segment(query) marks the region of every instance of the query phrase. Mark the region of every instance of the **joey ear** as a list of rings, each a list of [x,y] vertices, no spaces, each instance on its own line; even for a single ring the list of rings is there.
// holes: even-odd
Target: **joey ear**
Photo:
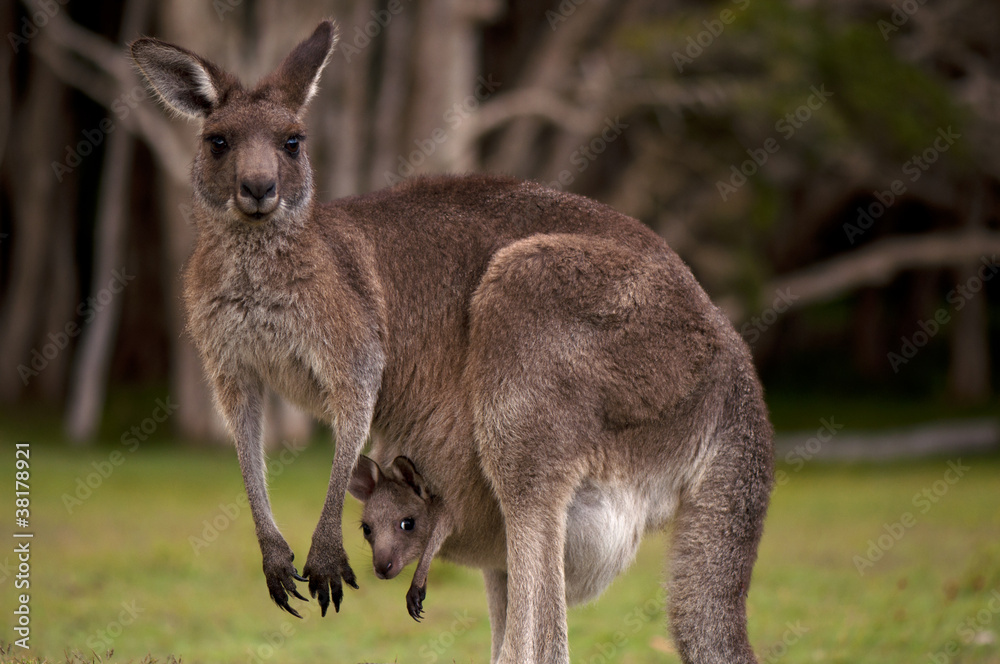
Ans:
[[[296,46],[276,70],[263,80],[260,86],[269,86],[277,92],[279,97],[294,113],[299,114],[317,92],[319,79],[332,54],[339,35],[337,26],[332,20],[325,20],[319,24],[311,36]]]
[[[399,480],[411,487],[418,497],[426,500],[430,496],[426,484],[410,459],[404,456],[397,456],[393,461],[390,467],[393,473],[397,476]]]
[[[235,84],[234,78],[210,62],[183,48],[152,38],[140,38],[130,45],[132,57],[140,72],[160,98],[167,106],[182,115],[193,118],[204,118],[213,110],[229,88]]]
[[[363,455],[360,456],[349,481],[348,488],[349,493],[361,502],[366,502],[371,496],[382,475],[381,471],[377,463],[369,457]]]

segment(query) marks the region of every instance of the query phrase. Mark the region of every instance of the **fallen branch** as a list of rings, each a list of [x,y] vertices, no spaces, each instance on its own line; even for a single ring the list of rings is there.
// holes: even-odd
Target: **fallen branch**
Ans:
[[[583,135],[587,135],[600,125],[604,116],[589,112],[569,102],[550,90],[541,88],[528,88],[516,90],[498,97],[483,105],[477,114],[473,116],[468,138],[472,143],[484,135],[517,118],[528,117],[539,117],[572,133]]]
[[[801,271],[780,277],[771,282],[764,292],[790,292],[796,299],[793,305],[800,306],[831,300],[847,292],[866,286],[881,286],[887,283],[902,270],[962,265],[1000,254],[1000,233],[973,231],[958,233],[937,233],[884,240]]]

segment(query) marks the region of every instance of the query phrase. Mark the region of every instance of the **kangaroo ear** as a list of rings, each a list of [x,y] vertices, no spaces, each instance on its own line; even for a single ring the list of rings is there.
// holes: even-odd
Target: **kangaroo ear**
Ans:
[[[375,488],[382,477],[381,471],[377,463],[369,457],[363,455],[360,456],[351,476],[348,486],[349,493],[361,502],[366,502],[371,496]]]
[[[410,459],[404,456],[398,456],[393,461],[390,467],[392,471],[398,479],[413,489],[417,496],[425,500],[429,498],[429,493],[426,484]]]
[[[302,111],[318,90],[318,82],[324,68],[329,61],[339,36],[336,24],[329,19],[320,23],[311,36],[296,46],[276,70],[262,81],[261,86],[269,86],[277,92],[279,98],[297,115]]]
[[[235,79],[213,64],[184,49],[153,38],[140,38],[130,45],[132,57],[140,72],[160,98],[167,106],[182,115],[193,118],[204,118],[215,108],[229,87],[235,84]]]

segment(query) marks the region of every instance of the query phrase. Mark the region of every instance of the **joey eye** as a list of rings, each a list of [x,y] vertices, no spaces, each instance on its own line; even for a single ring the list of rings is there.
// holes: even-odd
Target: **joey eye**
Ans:
[[[208,136],[207,140],[209,143],[211,152],[216,155],[221,155],[229,148],[228,144],[224,137],[218,135]]]
[[[362,530],[365,537],[368,538],[371,536],[371,529],[368,524],[364,523],[362,523]]]
[[[413,518],[404,518],[400,524],[400,528],[405,531],[412,531],[415,526]]]
[[[300,144],[301,136],[292,136],[287,139],[285,143],[284,148],[289,154],[294,155],[298,155],[300,148]]]

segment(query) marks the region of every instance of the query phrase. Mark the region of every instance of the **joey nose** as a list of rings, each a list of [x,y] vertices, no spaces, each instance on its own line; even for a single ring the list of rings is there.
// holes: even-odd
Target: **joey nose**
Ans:
[[[377,578],[386,579],[392,578],[393,563],[390,559],[389,561],[376,562],[374,565]]]

